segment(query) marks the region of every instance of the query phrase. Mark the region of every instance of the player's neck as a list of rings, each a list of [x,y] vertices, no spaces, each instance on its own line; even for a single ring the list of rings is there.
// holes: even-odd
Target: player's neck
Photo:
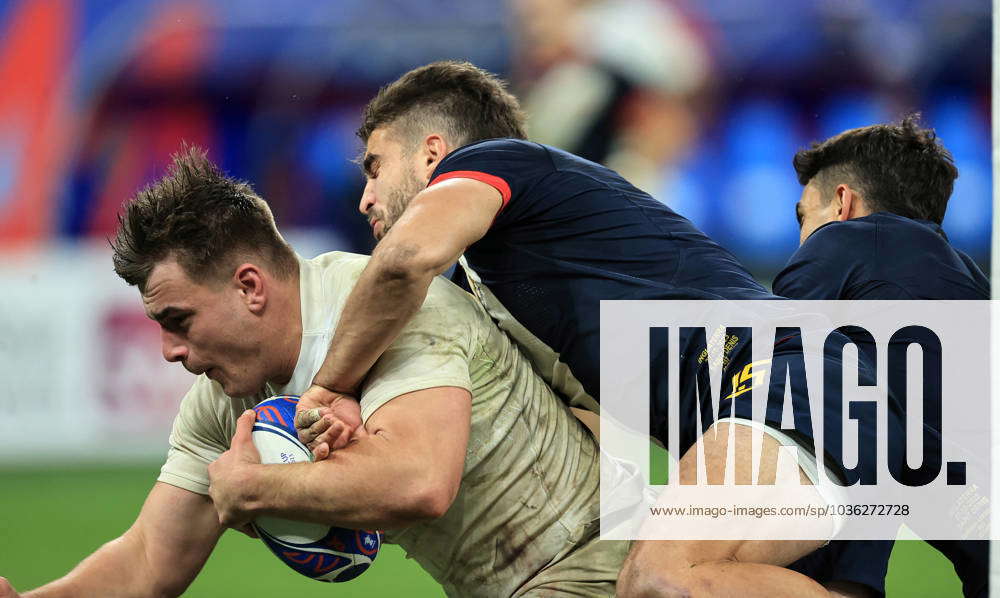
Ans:
[[[275,297],[273,325],[270,331],[275,342],[273,344],[275,371],[270,380],[279,385],[287,384],[293,374],[298,361],[301,349],[302,335],[302,311],[298,272],[289,281],[280,283],[279,290]]]

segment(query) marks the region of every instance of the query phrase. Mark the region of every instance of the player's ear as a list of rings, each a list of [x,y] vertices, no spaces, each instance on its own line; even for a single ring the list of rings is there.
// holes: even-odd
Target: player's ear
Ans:
[[[251,263],[243,263],[236,268],[233,277],[233,281],[248,309],[255,313],[259,313],[263,308],[266,303],[265,280],[262,272],[259,267]]]
[[[422,168],[426,171],[425,174],[428,179],[442,159],[449,153],[450,149],[444,138],[438,134],[431,134],[424,138],[423,149],[423,159]]]
[[[834,202],[837,210],[837,220],[842,222],[850,218],[855,196],[852,189],[847,184],[841,184],[836,187],[832,201]]]
[[[868,214],[867,210],[860,195],[856,191],[846,184],[842,184],[837,187],[836,193],[837,199],[841,204],[838,218],[841,222],[849,219],[862,217]]]

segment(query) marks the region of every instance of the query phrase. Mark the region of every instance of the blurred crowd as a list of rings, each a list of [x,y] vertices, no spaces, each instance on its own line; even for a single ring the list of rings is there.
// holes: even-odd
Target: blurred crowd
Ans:
[[[0,249],[25,249],[66,240],[104,239],[113,231],[120,202],[158,174],[183,140],[204,146],[229,173],[249,181],[273,204],[281,227],[314,230],[328,247],[367,252],[372,247],[369,231],[355,210],[363,180],[353,159],[361,149],[354,135],[362,106],[380,86],[416,65],[443,58],[466,59],[508,77],[530,115],[531,137],[609,165],[689,218],[737,254],[766,283],[793,251],[799,237],[793,209],[800,190],[790,163],[795,150],[840,131],[920,111],[954,155],[960,174],[944,226],[955,245],[988,267],[991,226],[990,76],[991,6],[987,0],[814,0],[776,5],[762,0],[419,0],[340,0],[333,2],[74,0],[0,0],[0,76],[7,84],[0,98]]]

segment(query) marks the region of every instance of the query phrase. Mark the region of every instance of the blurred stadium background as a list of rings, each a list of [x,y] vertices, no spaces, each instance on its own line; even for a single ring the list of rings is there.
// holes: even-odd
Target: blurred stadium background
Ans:
[[[334,249],[368,252],[373,242],[356,209],[363,178],[351,160],[360,148],[353,134],[362,106],[379,87],[415,65],[443,58],[467,59],[508,77],[530,114],[532,137],[611,165],[693,221],[743,259],[766,285],[798,244],[794,209],[800,190],[790,163],[794,150],[844,129],[884,121],[918,109],[952,152],[961,173],[944,225],[952,241],[989,271],[992,206],[990,119],[991,4],[985,0],[807,0],[776,4],[762,0],[392,0],[284,1],[0,0],[0,286],[0,375],[6,391],[0,397],[0,573],[24,589],[60,575],[87,552],[126,529],[156,473],[173,413],[191,378],[161,360],[156,326],[144,319],[137,297],[113,276],[107,245],[121,201],[160,173],[183,139],[204,146],[226,171],[249,181],[271,202],[281,227],[303,255]],[[228,536],[188,596],[260,595],[293,589],[299,595],[435,595],[435,585],[397,550],[387,549],[369,575],[335,589],[299,579],[248,538]],[[957,596],[957,583],[947,563],[918,543],[902,543],[893,558],[889,596]]]

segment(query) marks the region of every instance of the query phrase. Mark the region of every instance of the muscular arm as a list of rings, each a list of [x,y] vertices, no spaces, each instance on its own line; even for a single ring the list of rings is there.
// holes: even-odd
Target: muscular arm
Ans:
[[[454,387],[439,387],[402,394],[382,406],[367,420],[365,432],[325,461],[287,465],[238,464],[225,455],[210,467],[214,494],[228,525],[264,514],[349,528],[382,529],[400,528],[418,521],[442,516],[451,505],[461,483],[470,428],[471,396],[467,390]],[[246,451],[253,419],[244,415],[232,443],[233,451]]]
[[[157,597],[181,595],[203,566],[222,532],[211,500],[207,497],[163,483],[157,482],[151,490],[135,523],[120,537],[105,544],[64,577],[32,592],[25,593],[23,598],[47,598],[97,596],[109,598],[126,597]]]
[[[373,364],[421,306],[431,280],[453,264],[467,247],[485,235],[501,205],[500,192],[484,183],[470,179],[452,179],[427,188],[415,197],[400,219],[378,245],[347,301],[324,362],[313,383],[331,390],[352,394]]]

